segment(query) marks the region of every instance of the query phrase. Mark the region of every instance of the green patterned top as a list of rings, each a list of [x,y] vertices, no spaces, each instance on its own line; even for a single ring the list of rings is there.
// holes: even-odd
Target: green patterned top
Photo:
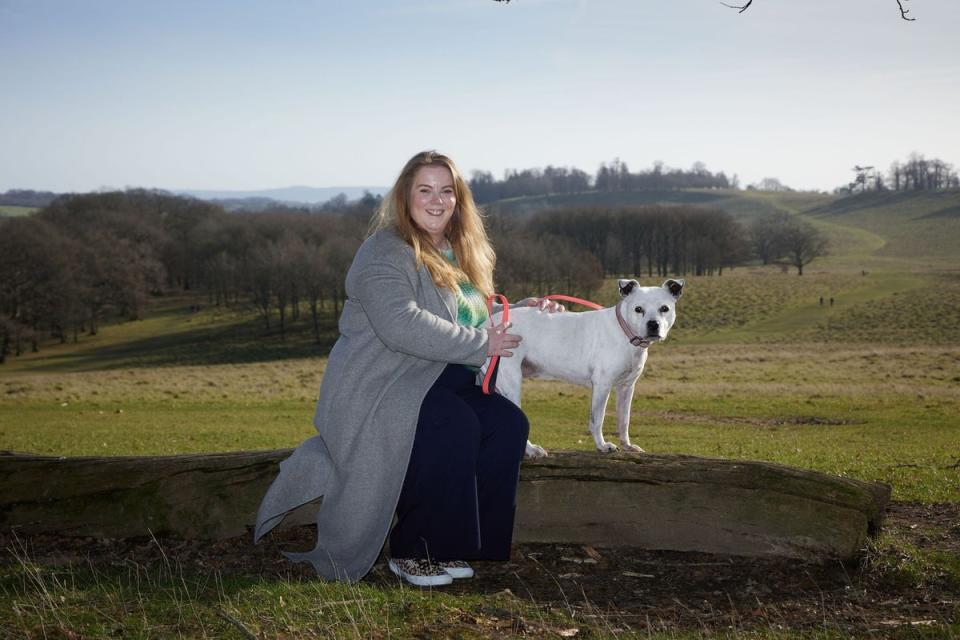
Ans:
[[[489,319],[485,297],[469,281],[465,280],[460,283],[456,292],[457,307],[458,311],[457,320],[458,324],[477,328],[481,327]],[[452,249],[440,251],[444,257],[453,264],[459,266]]]

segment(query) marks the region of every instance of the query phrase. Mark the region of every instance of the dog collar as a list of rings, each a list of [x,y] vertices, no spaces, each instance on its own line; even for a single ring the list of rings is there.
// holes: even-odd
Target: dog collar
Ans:
[[[650,342],[643,339],[633,333],[626,323],[620,311],[618,302],[615,306],[616,317],[621,328],[626,335],[633,346],[645,348],[649,346]]]

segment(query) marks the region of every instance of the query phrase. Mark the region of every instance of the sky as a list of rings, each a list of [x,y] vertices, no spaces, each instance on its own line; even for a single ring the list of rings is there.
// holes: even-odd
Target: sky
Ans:
[[[703,161],[711,171],[737,174],[743,186],[770,176],[795,189],[830,190],[851,180],[855,163],[885,167],[916,152],[960,165],[960,3],[956,0],[904,0],[915,22],[902,21],[895,0],[758,0],[743,14],[712,0],[371,0],[0,0],[0,191],[18,188],[66,192],[128,187],[250,190],[292,186],[390,186],[407,159],[422,149],[436,149],[452,157],[464,173],[550,166],[573,166],[594,174],[601,163],[619,157],[635,172],[658,162],[681,169]]]

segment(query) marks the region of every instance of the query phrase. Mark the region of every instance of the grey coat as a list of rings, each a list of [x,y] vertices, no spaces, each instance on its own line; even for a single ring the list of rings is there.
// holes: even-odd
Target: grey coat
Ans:
[[[347,298],[339,323],[340,336],[331,352],[320,390],[314,421],[318,434],[306,440],[280,466],[280,472],[260,504],[254,535],[254,543],[283,520],[289,511],[323,496],[317,516],[317,547],[305,553],[283,552],[291,561],[311,563],[324,578],[352,582],[364,577],[376,560],[388,534],[410,457],[417,419],[423,398],[448,363],[484,364],[487,347],[486,330],[456,325],[456,302],[453,292],[436,286],[425,268],[416,268],[412,249],[393,230],[385,229],[370,236],[359,249],[345,279]]]

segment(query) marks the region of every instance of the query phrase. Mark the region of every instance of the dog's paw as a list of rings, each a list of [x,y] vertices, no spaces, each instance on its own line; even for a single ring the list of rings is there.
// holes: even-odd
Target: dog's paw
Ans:
[[[618,447],[614,444],[609,442],[605,442],[597,447],[598,451],[605,453],[609,453],[617,451]]]
[[[538,445],[534,444],[528,442],[525,449],[525,458],[540,458],[547,457],[548,455],[547,451],[542,447]]]
[[[628,452],[639,453],[646,453],[645,450],[638,446],[630,443],[622,443],[622,447],[624,451]]]

